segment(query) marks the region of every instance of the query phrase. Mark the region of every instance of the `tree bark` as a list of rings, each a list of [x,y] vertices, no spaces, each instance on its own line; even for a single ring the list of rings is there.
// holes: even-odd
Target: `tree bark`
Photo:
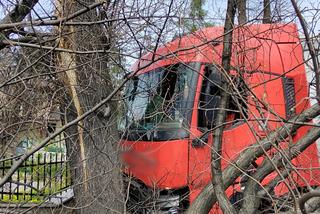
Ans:
[[[14,8],[0,21],[0,25],[4,24],[8,24],[22,21],[31,11],[36,4],[37,4],[38,0],[22,0],[14,6]],[[0,32],[0,50],[7,46],[4,43],[3,45],[3,41],[5,41],[5,38],[9,36],[11,32],[11,30],[6,30],[8,31],[4,31]]]
[[[82,213],[97,213],[122,212],[123,207],[122,190],[122,179],[119,168],[118,153],[117,144],[118,140],[115,114],[111,115],[105,112],[116,112],[116,104],[110,102],[104,106],[105,111],[103,110],[78,122],[78,126],[67,130],[68,136],[75,136],[69,138],[67,144],[67,149],[70,156],[70,161],[73,171],[73,177],[75,197],[74,206]],[[96,52],[96,54],[85,54],[79,55],[68,53],[60,53],[59,58],[61,67],[65,68],[69,68],[63,77],[63,81],[68,88],[68,94],[64,105],[66,114],[67,122],[73,120],[81,115],[101,100],[110,94],[113,88],[108,69],[108,60],[105,54]],[[107,42],[103,38],[105,35],[102,26],[90,26],[64,27],[61,31],[66,31],[72,34],[69,37],[60,39],[60,46],[75,50],[91,50],[110,49],[109,39]],[[63,16],[67,16],[69,12],[73,13],[83,7],[83,4],[88,5],[94,3],[94,0],[87,0],[80,3],[68,1],[64,1],[62,6]],[[74,19],[79,22],[86,21],[97,21],[97,15],[95,11],[91,11]],[[110,33],[113,29],[105,29]],[[104,111],[106,114],[100,113]]]
[[[239,25],[242,25],[246,23],[247,22],[246,9],[246,0],[237,0],[238,12],[238,19]]]
[[[263,23],[265,24],[272,23],[271,15],[271,11],[270,0],[264,0],[263,17]]]
[[[224,125],[226,114],[226,110],[228,107],[230,96],[227,92],[229,87],[226,80],[222,85],[221,95],[221,99],[217,116],[216,123],[219,128],[215,129],[213,136],[213,148],[211,151],[211,166],[212,180],[212,184],[214,188],[216,196],[220,206],[224,213],[231,213],[235,214],[236,211],[225,193],[223,185],[222,176],[221,160],[222,154],[222,139],[223,135]],[[232,52],[232,48],[234,20],[236,11],[236,0],[228,0],[226,19],[224,29],[223,47],[222,56],[222,63],[223,73],[228,77],[230,70],[230,65]]]
[[[0,24],[6,24],[18,22],[22,21],[31,11],[36,4],[37,4],[38,0],[23,0],[16,4],[15,7],[1,20]]]
[[[259,191],[260,187],[259,183],[256,181],[260,182],[267,176],[275,170],[274,166],[275,167],[280,167],[284,163],[291,161],[292,159],[296,157],[300,154],[312,144],[320,137],[320,127],[315,127],[311,129],[310,128],[309,132],[294,145],[283,152],[282,153],[278,153],[270,160],[266,158],[262,164],[258,167],[256,172],[252,176],[253,179],[249,178],[245,190],[244,195],[244,199],[243,204],[245,204],[240,211],[240,214],[245,214],[256,213],[260,203],[261,196],[257,195]]]

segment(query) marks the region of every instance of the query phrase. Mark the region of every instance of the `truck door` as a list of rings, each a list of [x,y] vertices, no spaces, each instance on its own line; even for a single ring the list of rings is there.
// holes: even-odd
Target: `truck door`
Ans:
[[[211,175],[210,162],[211,158],[210,157],[212,141],[212,135],[208,133],[215,126],[215,120],[217,112],[217,108],[219,104],[220,100],[220,93],[221,75],[219,71],[216,67],[211,65],[207,66],[203,65],[200,71],[197,94],[195,99],[196,105],[193,115],[193,125],[197,127],[197,131],[196,132],[198,136],[190,140],[189,159],[189,183],[193,191],[190,196],[191,202],[196,195],[196,192],[200,191],[210,180]]]
[[[199,79],[197,95],[195,99],[197,106],[194,111],[195,119],[193,117],[193,125],[197,127],[198,132],[198,136],[190,140],[189,153],[189,182],[191,191],[190,200],[192,201],[206,184],[210,183],[211,177],[211,168],[210,164],[211,160],[211,149],[213,139],[212,132],[216,125],[215,124],[221,97],[221,87],[223,78],[222,74],[216,66],[212,65],[202,66]],[[225,135],[227,136],[226,140],[232,136],[239,136],[237,138],[227,144],[228,150],[232,150],[232,154],[241,151],[238,149],[236,150],[232,148],[233,146],[237,148],[245,143],[241,141],[249,142],[251,136],[247,134],[240,134],[249,132],[249,128],[244,123],[241,119],[240,113],[237,109],[238,107],[235,103],[235,99],[245,109],[247,109],[246,102],[235,97],[229,102],[226,118]],[[241,88],[242,81],[241,78],[234,76],[234,84],[239,86],[238,90],[244,98],[244,92]],[[223,168],[227,162],[222,160]],[[223,151],[224,155],[226,149],[224,145]],[[245,110],[243,114],[247,114]]]

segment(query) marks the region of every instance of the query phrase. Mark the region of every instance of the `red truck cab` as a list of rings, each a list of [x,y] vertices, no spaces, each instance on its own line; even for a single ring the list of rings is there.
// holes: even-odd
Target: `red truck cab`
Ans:
[[[155,209],[173,213],[186,209],[211,179],[210,155],[213,136],[209,130],[215,127],[215,118],[220,97],[221,82],[229,77],[233,85],[229,107],[227,111],[227,119],[223,139],[223,167],[227,166],[237,155],[276,128],[283,125],[283,121],[301,112],[310,106],[308,99],[308,86],[303,60],[303,51],[299,40],[296,24],[257,24],[236,28],[233,33],[232,67],[231,75],[226,76],[221,67],[223,27],[209,27],[178,38],[141,57],[133,66],[133,73],[126,87],[125,99],[126,109],[122,124],[125,129],[121,130],[122,159],[124,164],[123,171],[130,186],[129,208],[138,213]],[[293,172],[291,176],[299,187],[304,187],[306,181],[310,185],[320,185],[319,171],[311,169],[319,167],[317,146],[313,144],[291,163],[299,169],[309,169]],[[292,141],[283,143],[283,148],[296,141],[308,131],[309,127],[301,127],[292,137]],[[242,185],[238,182],[226,191],[230,197],[240,190]],[[286,187],[280,183],[275,189],[276,196],[287,193]],[[275,173],[268,176],[262,183],[267,184],[277,175]],[[263,158],[256,160],[258,165]]]

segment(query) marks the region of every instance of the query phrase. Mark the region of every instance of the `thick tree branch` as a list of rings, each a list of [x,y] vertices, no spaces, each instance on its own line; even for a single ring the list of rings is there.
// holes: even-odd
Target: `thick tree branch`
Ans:
[[[320,196],[320,190],[315,190],[313,191],[312,191],[303,195],[299,200],[299,204],[301,211],[303,214],[307,214],[307,212],[305,207],[305,203],[312,198],[316,198],[315,197],[319,198]],[[318,132],[320,132],[319,129]]]
[[[222,151],[222,142],[224,126],[220,124],[224,124],[226,115],[226,111],[229,102],[230,96],[227,92],[229,87],[228,86],[228,82],[225,81],[222,85],[221,96],[217,118],[215,123],[220,127],[214,130],[213,147],[211,151],[211,162],[212,182],[215,192],[217,198],[220,206],[224,213],[231,213],[236,214],[236,211],[225,193],[224,186],[223,188],[222,173],[221,161]],[[230,71],[230,64],[232,52],[232,44],[234,21],[236,10],[236,0],[228,0],[226,19],[224,29],[223,47],[222,56],[222,67],[227,76]],[[225,32],[229,32],[228,34]]]
[[[0,26],[5,24],[17,22],[21,22],[30,12],[35,5],[37,4],[38,0],[23,0],[15,6],[14,9],[9,12],[0,22]],[[6,47],[6,45],[2,43],[8,36],[11,32],[11,31],[7,30],[9,31],[0,31],[0,50]]]
[[[20,28],[30,26],[36,26],[55,25],[59,25],[64,24],[65,26],[65,22],[66,22],[72,19],[98,7],[102,5],[106,1],[101,1],[96,3],[95,3],[88,6],[84,8],[79,10],[72,14],[66,17],[61,18],[53,20],[46,20],[34,21],[30,22],[26,21],[20,22],[24,19],[9,22],[5,21],[6,20],[0,22],[0,31],[6,30],[14,28]],[[105,22],[105,20],[98,22],[90,22],[84,23],[80,22],[72,23],[67,23],[70,25],[85,25],[100,24]],[[109,21],[115,21],[119,19],[117,19],[113,19]]]
[[[25,21],[12,23],[0,24],[0,31],[9,29],[18,28],[22,28],[32,26],[58,26],[62,24],[65,26],[87,26],[98,25],[107,23],[111,23],[117,21],[135,20],[148,19],[154,18],[155,19],[161,19],[172,18],[185,20],[189,20],[191,18],[187,17],[182,17],[174,15],[166,16],[159,16],[155,15],[151,16],[138,16],[122,17],[112,18],[95,21],[72,21],[70,20],[74,18],[70,18],[75,14],[63,18],[46,20]],[[81,10],[77,12],[82,12],[82,10]]]
[[[9,45],[12,45],[14,42],[8,40],[7,38],[12,31],[13,28],[20,28],[24,26],[27,26],[27,23],[29,23],[33,26],[40,25],[45,21],[27,22],[21,22],[25,17],[26,15],[30,13],[30,12],[34,6],[38,1],[39,0],[22,0],[5,18],[0,21],[0,32],[2,32],[2,38],[0,33],[0,50],[4,48]],[[48,25],[49,24],[51,23],[53,24],[60,25],[65,22],[81,15],[89,11],[94,9],[99,6],[106,2],[105,1],[101,1],[96,3],[95,3],[84,8],[70,15],[70,16],[55,20],[46,21]]]
[[[105,50],[89,50],[85,51],[75,50],[63,48],[59,48],[55,47],[47,46],[36,44],[20,42],[21,41],[5,40],[7,41],[3,41],[3,44],[7,46],[17,46],[33,48],[46,50],[50,50],[60,52],[70,53],[82,55],[88,54],[107,53],[111,53],[118,54],[118,52],[117,51]],[[126,54],[121,54],[124,56],[132,57],[132,55]]]
[[[247,183],[244,195],[244,200],[243,204],[246,204],[242,208],[243,213],[255,213],[258,207],[260,202],[259,197],[256,197],[256,192],[257,194],[260,184],[255,181],[261,182],[263,179],[275,170],[274,166],[279,167],[284,163],[290,161],[296,157],[300,154],[312,144],[320,137],[320,127],[315,127],[310,129],[308,133],[303,137],[294,145],[288,149],[287,149],[282,153],[278,153],[273,157],[271,161],[266,158],[262,164],[258,167],[256,173],[252,175],[253,180],[249,178]]]
[[[35,5],[38,1],[39,0],[21,0],[20,3],[15,6],[13,10],[8,13],[0,22],[0,26],[4,24],[14,23],[17,22],[21,22],[30,12]]]

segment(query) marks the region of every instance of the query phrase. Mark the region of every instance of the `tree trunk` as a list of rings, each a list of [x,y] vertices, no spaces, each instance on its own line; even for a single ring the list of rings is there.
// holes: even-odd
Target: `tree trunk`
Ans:
[[[238,19],[239,25],[242,25],[246,23],[247,22],[246,9],[246,0],[237,0],[238,12]]]
[[[263,14],[263,23],[265,24],[272,23],[271,16],[271,11],[270,0],[264,0],[264,4],[263,7],[264,5]]]
[[[100,113],[90,116],[79,122],[77,127],[73,127],[67,130],[66,135],[70,136],[67,140],[67,148],[70,159],[70,163],[72,170],[75,197],[74,206],[82,213],[100,213],[121,212],[123,208],[121,173],[119,169],[118,152],[117,144],[118,140],[117,135],[116,118],[115,114],[109,116],[110,108],[114,113],[116,109],[115,103],[110,103],[104,107],[107,114]],[[61,68],[68,69],[63,77],[63,82],[68,88],[64,106],[67,122],[72,120],[81,115],[88,110],[105,97],[112,91],[112,83],[108,72],[107,55],[98,53],[77,55],[70,53],[61,53],[58,57]],[[69,33],[69,37],[62,37],[59,42],[60,47],[67,48],[74,50],[98,50],[110,48],[110,44],[105,44],[103,27],[99,25],[94,26],[65,27],[59,29],[62,34],[66,32]],[[63,1],[61,5],[61,10],[63,17],[82,8],[84,4],[87,5],[94,3],[94,0],[87,0],[80,3],[67,1]],[[76,18],[75,21],[98,21],[96,11],[90,11],[90,12]]]
[[[221,96],[218,113],[216,120],[216,124],[218,128],[214,130],[213,147],[211,151],[211,164],[212,182],[215,192],[217,198],[220,206],[224,213],[236,213],[236,211],[225,193],[222,178],[221,155],[222,157],[222,142],[225,118],[226,118],[226,110],[228,107],[230,96],[227,92],[229,88],[228,85],[230,84],[225,80],[222,85]],[[233,31],[234,21],[236,10],[236,0],[228,0],[227,12],[226,17],[224,29],[223,47],[222,56],[222,71],[225,75],[221,76],[228,76],[230,71],[230,66],[232,51]],[[240,16],[240,9],[239,14]]]

